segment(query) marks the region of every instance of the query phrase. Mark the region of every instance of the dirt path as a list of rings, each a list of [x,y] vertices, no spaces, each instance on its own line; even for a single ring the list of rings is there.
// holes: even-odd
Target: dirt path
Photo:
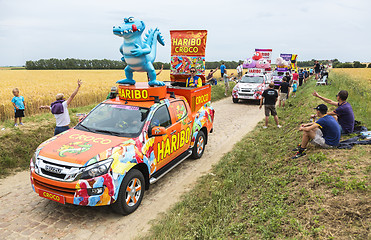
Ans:
[[[0,180],[0,239],[132,239],[145,233],[150,227],[150,223],[156,220],[159,215],[167,210],[178,201],[183,193],[191,189],[199,177],[209,171],[213,165],[219,161],[223,154],[231,150],[234,144],[255,127],[258,122],[264,118],[263,110],[259,110],[257,105],[243,103],[233,104],[230,97],[212,104],[216,111],[214,129],[214,133],[210,134],[208,144],[202,158],[197,160],[187,160],[174,169],[164,177],[150,187],[150,190],[146,192],[141,205],[133,214],[124,217],[114,214],[109,207],[83,207],[72,205],[64,205],[41,198],[31,190],[28,170],[7,178]]]

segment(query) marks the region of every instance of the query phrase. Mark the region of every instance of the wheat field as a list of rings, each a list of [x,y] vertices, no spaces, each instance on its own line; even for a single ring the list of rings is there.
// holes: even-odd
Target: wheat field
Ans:
[[[11,70],[7,68],[0,69],[0,122],[14,117],[14,109],[11,100],[13,97],[12,90],[17,87],[20,91],[20,95],[25,98],[26,108],[25,115],[30,116],[42,112],[46,110],[39,110],[39,106],[44,105],[49,105],[54,101],[57,93],[63,93],[67,99],[76,88],[78,79],[82,79],[83,84],[74,100],[73,100],[70,107],[82,106],[101,102],[105,99],[111,87],[116,85],[116,81],[124,78],[124,70]],[[147,81],[147,77],[145,72],[134,72],[134,79],[139,82]],[[163,70],[157,79],[163,81],[170,81],[170,70]],[[220,78],[220,70],[213,75],[217,78]],[[236,74],[236,70],[232,69],[227,72]],[[208,74],[209,70],[205,72]]]
[[[353,79],[359,82],[363,85],[368,88],[371,88],[371,68],[334,68],[330,70],[336,73],[343,74],[350,76]],[[330,72],[330,76],[331,78],[331,74]]]

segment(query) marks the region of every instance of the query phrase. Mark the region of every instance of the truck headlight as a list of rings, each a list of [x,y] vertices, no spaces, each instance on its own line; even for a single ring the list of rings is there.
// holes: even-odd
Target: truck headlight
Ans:
[[[98,162],[86,167],[85,168],[82,173],[80,179],[88,179],[103,175],[107,173],[110,168],[110,166],[113,161],[113,159],[111,158],[106,159],[108,160],[100,161]]]

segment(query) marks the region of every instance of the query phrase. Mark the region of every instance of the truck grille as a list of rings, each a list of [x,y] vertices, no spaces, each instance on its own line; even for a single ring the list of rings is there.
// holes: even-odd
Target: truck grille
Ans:
[[[77,176],[79,176],[81,172],[80,168],[82,167],[81,165],[62,162],[57,160],[52,159],[39,156],[36,161],[35,168],[36,173],[41,176],[49,178],[55,180],[62,181],[71,182],[75,180]]]

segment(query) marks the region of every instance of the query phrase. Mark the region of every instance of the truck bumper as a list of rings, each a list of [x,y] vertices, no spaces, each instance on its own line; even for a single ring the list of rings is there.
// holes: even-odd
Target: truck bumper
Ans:
[[[55,201],[62,203],[67,203],[76,205],[87,206],[95,206],[108,205],[113,202],[114,190],[104,185],[101,186],[102,194],[92,195],[90,190],[92,181],[97,182],[97,179],[81,180],[76,181],[72,182],[63,182],[50,179],[44,177],[37,174],[32,170],[30,176],[33,189],[39,196]],[[105,174],[107,175],[99,176],[105,179],[111,179],[110,174]]]

